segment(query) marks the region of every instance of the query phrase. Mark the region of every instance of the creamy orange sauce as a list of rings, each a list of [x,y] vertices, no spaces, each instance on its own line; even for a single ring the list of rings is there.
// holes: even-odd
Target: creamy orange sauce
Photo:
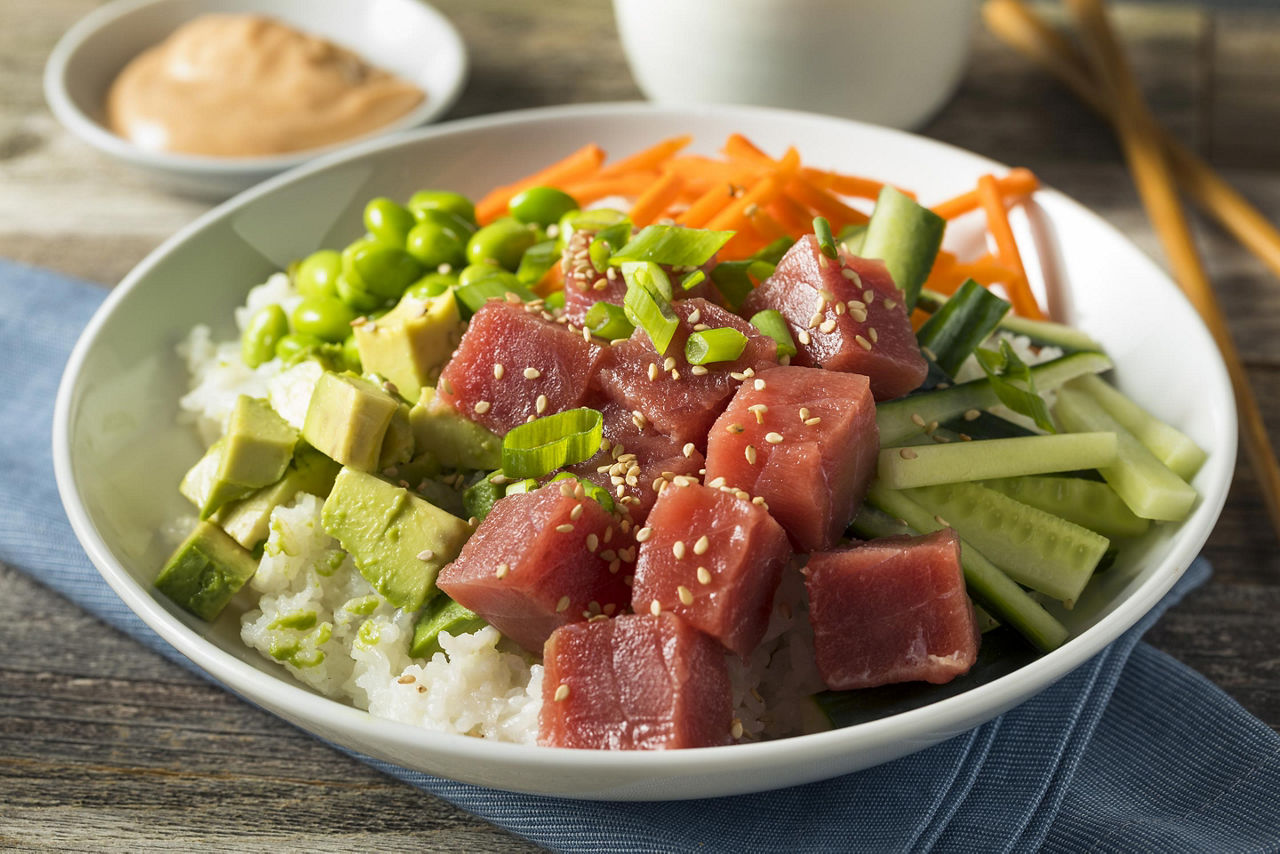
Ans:
[[[373,131],[403,116],[423,101],[425,93],[401,78],[370,65],[355,54],[332,43],[298,31],[269,18],[250,15],[206,15],[183,25],[165,41],[134,58],[114,81],[107,98],[108,125],[116,133],[149,150],[236,157],[270,155],[328,145]]]

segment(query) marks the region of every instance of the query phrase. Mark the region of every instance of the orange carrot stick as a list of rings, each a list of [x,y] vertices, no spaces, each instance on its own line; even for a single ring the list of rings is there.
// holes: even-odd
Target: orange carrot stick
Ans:
[[[546,296],[555,291],[562,290],[564,286],[563,268],[560,260],[553,264],[537,283],[534,288],[535,293],[541,296]]]
[[[723,151],[731,160],[739,160],[747,163],[766,164],[772,163],[772,159],[764,152],[746,137],[738,133],[733,133],[727,138]]]
[[[564,158],[516,182],[495,188],[476,204],[477,221],[484,225],[505,213],[511,198],[523,190],[533,186],[560,186],[566,183],[583,179],[595,173],[605,158],[605,152],[592,142]]]
[[[851,196],[875,200],[885,185],[881,182],[870,179],[811,168],[805,168],[802,172],[805,178],[815,185],[844,196]]]
[[[640,171],[654,170],[672,157],[675,153],[689,144],[693,139],[692,135],[684,135],[664,140],[648,148],[600,169],[599,177],[604,178],[616,177]]]
[[[758,208],[754,213],[748,216],[751,227],[767,241],[771,242],[789,236],[786,229],[772,216],[763,208]]]
[[[798,238],[812,229],[812,217],[806,208],[784,193],[777,197],[767,208],[768,212],[785,228],[791,237]]]
[[[790,148],[779,163],[776,171],[760,180],[718,214],[710,220],[707,227],[716,230],[738,230],[749,227],[749,210],[753,213],[763,204],[767,204],[780,194],[789,179],[794,176],[799,166],[799,154],[794,148]]]
[[[605,178],[594,176],[588,181],[565,184],[561,189],[575,199],[579,205],[584,207],[598,200],[612,196],[620,196],[630,198],[636,198],[655,181],[655,176],[648,173],[634,173],[628,175]]]
[[[1006,199],[1012,199],[1029,195],[1040,186],[1038,179],[1031,171],[1024,168],[1015,168],[1002,178],[997,179],[999,194]],[[971,190],[936,205],[932,208],[933,212],[945,219],[950,220],[976,209],[981,206],[978,190]]]
[[[675,172],[664,172],[660,178],[641,193],[632,208],[629,215],[634,225],[642,227],[651,223],[662,215],[674,203],[684,185],[683,179]]]
[[[828,219],[835,232],[849,224],[865,224],[869,219],[867,215],[841,202],[830,193],[814,185],[802,176],[797,175],[787,189],[787,194],[800,203],[808,207],[817,215],[821,215]]]
[[[686,210],[676,217],[677,223],[690,227],[701,228],[735,198],[735,193],[738,188],[733,183],[717,183],[712,186],[690,205]]]
[[[973,261],[957,263],[953,268],[954,272],[967,278],[972,278],[984,285],[1007,281],[1017,273],[1003,264],[994,256],[988,253]]]
[[[988,228],[997,246],[997,256],[1000,262],[1014,271],[1014,275],[1003,283],[1015,311],[1019,314],[1032,319],[1044,319],[1044,315],[1037,303],[1028,282],[1020,253],[1017,247],[997,180],[991,175],[984,175],[978,179],[977,193],[980,203],[986,214]]]

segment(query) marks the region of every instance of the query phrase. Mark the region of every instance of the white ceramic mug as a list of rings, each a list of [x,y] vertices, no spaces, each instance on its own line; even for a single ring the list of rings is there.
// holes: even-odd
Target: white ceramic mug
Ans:
[[[961,80],[970,47],[978,0],[613,0],[621,39],[634,77],[646,96],[657,102],[755,104],[822,112],[904,129],[921,125],[945,103]]]

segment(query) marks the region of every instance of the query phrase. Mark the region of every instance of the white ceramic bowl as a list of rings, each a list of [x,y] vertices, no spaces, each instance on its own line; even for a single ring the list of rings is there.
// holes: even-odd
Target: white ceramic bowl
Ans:
[[[421,0],[116,0],[93,11],[65,33],[50,55],[44,73],[45,97],[56,117],[71,132],[99,150],[140,169],[162,185],[180,192],[221,199],[316,157],[370,137],[381,136],[432,121],[447,112],[461,92],[468,72],[465,43],[445,16]],[[318,35],[354,51],[369,62],[403,77],[427,93],[424,102],[401,118],[360,138],[324,147],[271,156],[235,158],[148,151],[111,132],[104,123],[106,95],[110,84],[131,58],[160,42],[185,22],[208,13],[252,13],[272,16],[308,33]]]
[[[492,787],[586,798],[663,799],[726,795],[792,785],[861,769],[923,748],[980,724],[1035,694],[1098,652],[1155,604],[1196,556],[1221,510],[1234,464],[1236,431],[1233,401],[1224,367],[1204,326],[1166,276],[1116,230],[1057,191],[1040,192],[1022,236],[1029,257],[1033,242],[1051,273],[1046,284],[1058,316],[1077,323],[1109,347],[1119,384],[1141,403],[1187,432],[1211,454],[1194,481],[1201,497],[1190,518],[1180,526],[1158,525],[1094,583],[1068,617],[1077,635],[1062,648],[1010,671],[971,675],[944,690],[920,692],[912,708],[839,730],[781,741],[681,751],[625,754],[518,746],[418,730],[318,696],[292,680],[283,669],[240,644],[235,614],[204,624],[155,594],[149,585],[169,550],[158,531],[186,507],[175,485],[202,451],[190,430],[175,425],[176,399],[185,388],[185,373],[172,348],[193,324],[206,321],[224,336],[233,334],[231,315],[250,287],[295,257],[358,236],[364,200],[377,195],[400,197],[427,185],[478,195],[593,140],[619,156],[665,136],[688,131],[701,151],[713,152],[731,131],[743,132],[773,152],[795,143],[807,163],[858,171],[917,189],[926,203],[969,188],[980,174],[1006,168],[972,154],[908,134],[826,117],[752,108],[659,108],[622,104],[544,109],[465,121],[363,146],[279,177],[210,212],[158,248],[115,289],[88,326],[71,357],[57,398],[53,446],[58,485],[75,532],[104,578],[144,621],[205,671],[249,699],[324,739],[408,767]]]

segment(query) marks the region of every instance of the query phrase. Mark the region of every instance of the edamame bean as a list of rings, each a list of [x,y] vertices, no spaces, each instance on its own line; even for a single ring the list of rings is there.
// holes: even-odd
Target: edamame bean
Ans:
[[[621,211],[605,208],[596,208],[587,210],[571,211],[561,216],[558,222],[558,231],[557,238],[562,244],[567,241],[574,231],[580,228],[592,230],[599,230],[619,223],[627,219],[627,215]]]
[[[424,276],[407,289],[405,295],[424,301],[440,295],[450,288],[459,284],[459,277],[452,274],[444,274],[435,271]],[[492,270],[497,271],[495,266]]]
[[[512,216],[519,221],[525,223],[532,223],[545,227],[558,222],[566,213],[580,209],[577,201],[570,195],[556,188],[543,186],[535,186],[521,192],[510,200],[509,209]]]
[[[336,280],[341,271],[341,254],[333,250],[319,250],[306,257],[300,264],[295,273],[294,286],[302,296],[336,296]]]
[[[357,312],[366,313],[376,310],[385,304],[385,300],[364,290],[353,282],[352,278],[343,273],[339,275],[336,288],[337,295],[340,300]]]
[[[512,218],[502,218],[479,229],[469,240],[466,249],[467,260],[473,264],[489,260],[508,270],[513,271],[517,268],[524,252],[539,240],[539,235],[535,227],[522,223]]]
[[[354,335],[346,337],[341,346],[341,353],[346,369],[358,374],[362,369],[362,362]]]
[[[505,271],[495,263],[486,261],[469,265],[462,270],[458,277],[458,285],[466,285],[479,280]]]
[[[289,333],[289,323],[282,306],[270,303],[252,316],[241,337],[241,350],[243,362],[251,368],[255,368],[274,357],[277,343]]]
[[[416,222],[414,215],[408,210],[389,198],[377,197],[368,202],[364,210],[363,221],[368,232],[379,242],[396,247],[404,247],[407,235]]]
[[[450,229],[456,233],[464,243],[479,228],[473,221],[465,218],[451,211],[443,209],[421,209],[414,214],[418,222],[433,222]]]
[[[295,332],[312,335],[322,340],[332,342],[341,342],[351,334],[351,322],[357,316],[352,308],[335,297],[309,297],[303,299],[291,312],[292,327]]]
[[[466,263],[466,238],[462,238],[452,227],[430,220],[416,224],[410,231],[406,243],[406,250],[416,259],[428,269],[447,264],[454,268]]]
[[[416,193],[410,198],[407,207],[420,221],[423,217],[423,211],[440,210],[450,212],[473,224],[476,222],[474,206],[471,201],[461,194],[449,191],[422,190]]]
[[[406,288],[423,274],[423,267],[416,259],[403,249],[382,244],[365,242],[348,253],[344,251],[344,262],[343,273],[351,280],[351,284],[363,291],[386,301],[397,300]]]
[[[276,357],[286,364],[295,364],[322,350],[325,342],[313,335],[301,333],[291,333],[284,336],[276,343],[275,350]]]

